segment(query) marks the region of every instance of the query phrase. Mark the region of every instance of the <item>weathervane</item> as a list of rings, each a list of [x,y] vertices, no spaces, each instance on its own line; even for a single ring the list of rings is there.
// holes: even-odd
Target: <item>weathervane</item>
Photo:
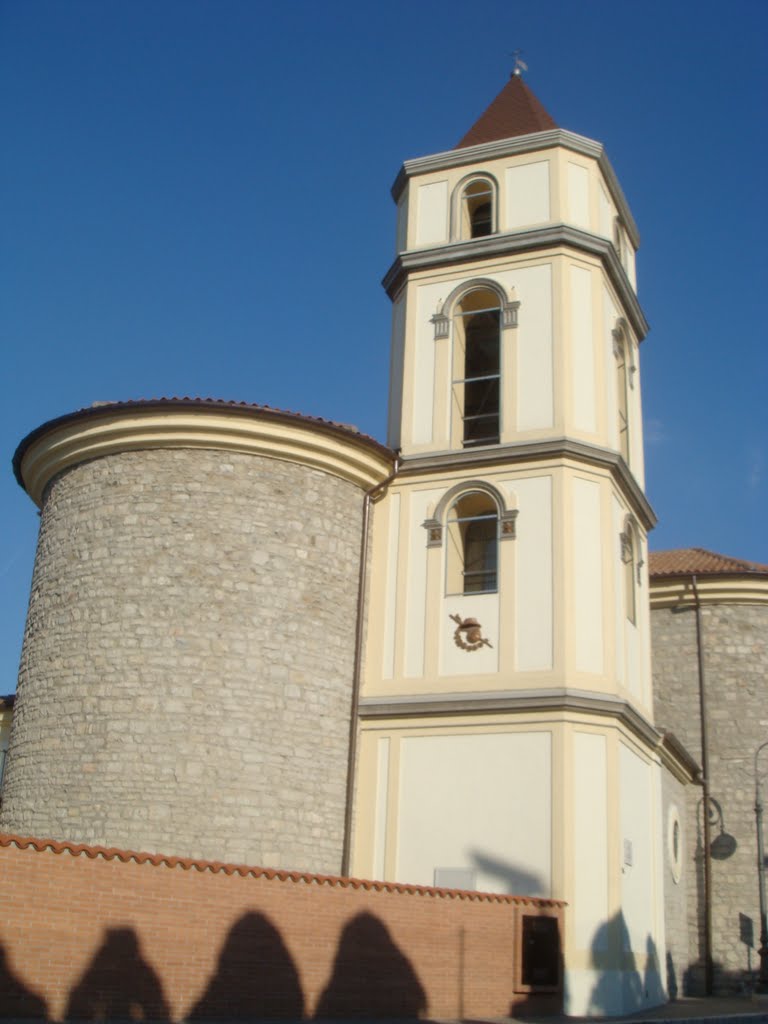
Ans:
[[[513,77],[522,77],[522,71],[528,71],[528,65],[522,60],[521,55],[524,52],[520,49],[517,49],[510,54],[514,57],[514,62]]]

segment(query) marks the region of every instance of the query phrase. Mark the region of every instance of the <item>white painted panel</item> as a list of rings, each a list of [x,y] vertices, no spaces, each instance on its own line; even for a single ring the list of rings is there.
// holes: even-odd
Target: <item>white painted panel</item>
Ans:
[[[570,270],[572,369],[572,390],[571,397],[575,428],[589,432],[596,432],[596,405],[594,339],[594,328],[592,310],[592,273],[587,269],[571,265]]]
[[[424,675],[426,605],[427,555],[426,532],[422,524],[427,517],[430,506],[434,506],[442,493],[439,489],[411,492],[409,503],[408,533],[403,542],[408,544],[407,595],[405,613],[405,677],[416,678]]]
[[[416,314],[414,329],[414,364],[412,426],[412,440],[414,444],[428,444],[433,438],[433,426],[435,383],[435,346],[439,344],[448,345],[448,339],[434,340],[434,327],[430,320],[437,309],[438,304],[450,290],[450,286],[442,283],[420,287],[417,293]],[[445,381],[442,386],[449,387],[449,382]]]
[[[392,334],[391,338],[388,424],[388,444],[396,450],[400,447],[402,420],[403,375],[405,312],[405,300],[402,295],[393,305]]]
[[[550,196],[549,161],[539,161],[507,168],[505,172],[505,193],[506,223],[501,230],[510,230],[525,226],[550,221]]]
[[[399,253],[403,251],[407,248],[407,217],[408,211],[407,190],[402,193],[397,205],[396,236],[396,252]]]
[[[502,543],[515,545],[515,575],[513,601],[515,652],[514,665],[518,672],[551,670],[553,663],[553,644],[552,485],[551,476],[504,481],[505,489],[516,494],[519,512],[516,538]],[[513,624],[503,623],[503,629],[508,630]]]
[[[620,536],[624,528],[625,511],[615,497],[612,500],[612,534],[611,549],[614,567],[614,620],[615,642],[615,664],[614,668],[617,682],[625,686],[625,629],[623,565],[622,561]]]
[[[574,801],[573,816],[574,825],[573,850],[574,880],[574,896],[572,906],[575,947],[580,950],[605,951],[607,947],[607,938],[604,926],[609,917],[608,902],[608,844],[606,740],[602,735],[576,732],[574,738],[572,773]]]
[[[590,228],[589,199],[589,173],[587,168],[569,161],[567,176],[569,221],[573,224],[586,228]]]
[[[478,890],[549,896],[551,890],[551,740],[548,732],[482,734],[410,737],[401,742],[400,764],[397,881],[432,885],[435,868],[464,868],[476,871]]]
[[[392,494],[389,499],[388,508],[389,518],[387,535],[386,574],[386,588],[384,609],[382,678],[391,679],[394,673],[397,597],[399,547],[400,515],[400,494]]]
[[[599,485],[595,482],[576,477],[573,482],[572,515],[571,519],[574,574],[573,589],[573,606],[576,659],[576,669],[583,672],[600,673],[603,669],[602,540]]]
[[[416,244],[420,246],[448,241],[448,184],[446,180],[418,186],[418,202]]]
[[[448,676],[457,675],[481,675],[498,672],[499,630],[499,594],[488,594],[443,596],[443,612],[441,617],[440,674]],[[483,636],[492,644],[472,651],[467,651],[456,645],[454,637],[457,625],[449,616],[458,614],[462,619],[473,617],[482,625]]]
[[[387,832],[387,821],[389,786],[389,771],[390,739],[386,737],[379,737],[377,747],[377,766],[373,852],[373,878],[378,880],[385,878],[385,859]]]
[[[613,206],[602,185],[598,189],[599,213],[599,233],[610,240],[613,240],[613,227],[615,215]]]
[[[651,767],[623,743],[620,747],[620,802],[621,834],[619,838],[622,864],[621,884],[623,921],[625,929],[624,948],[646,956],[648,938],[654,936],[654,890],[655,834],[651,784]]]
[[[641,658],[642,654],[639,631],[636,625],[625,618],[627,658],[627,687],[633,697],[640,701],[642,700]],[[640,595],[638,591],[636,601],[640,602]]]
[[[517,406],[516,429],[522,431],[553,426],[553,366],[551,266],[547,264],[515,271],[513,278],[518,298],[521,302],[517,332],[516,402]],[[509,373],[509,368],[505,365],[502,372]]]

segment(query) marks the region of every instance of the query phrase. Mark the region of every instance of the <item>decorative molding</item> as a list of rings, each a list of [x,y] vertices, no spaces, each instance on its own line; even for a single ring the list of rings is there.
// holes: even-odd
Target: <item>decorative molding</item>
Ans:
[[[435,341],[449,337],[450,329],[450,319],[442,312],[435,313],[430,321],[434,326],[434,337]]]
[[[518,508],[502,511],[500,518],[500,540],[515,539],[517,534],[516,527],[516,523],[519,512]]]
[[[255,455],[296,463],[323,471],[346,480],[365,490],[383,482],[391,472],[393,454],[376,442],[324,423],[252,408],[184,404],[174,405],[171,401],[159,404],[112,406],[71,415],[45,425],[32,435],[35,439],[24,448],[18,465],[20,482],[35,502],[41,506],[46,485],[59,473],[90,459],[149,449],[204,449]]]
[[[768,575],[710,574],[702,576],[697,574],[697,589],[701,605],[714,604],[768,606]],[[651,611],[672,608],[679,610],[694,610],[696,602],[690,575],[686,576],[652,576],[649,582],[650,601]]]
[[[454,242],[428,248],[401,252],[390,267],[381,283],[393,300],[411,271],[452,266],[473,261],[525,253],[565,246],[601,259],[606,273],[617,292],[638,340],[642,340],[648,332],[649,326],[626,272],[617,255],[612,242],[608,239],[568,224],[558,223],[539,228],[496,234],[468,241]]]
[[[545,131],[448,151],[406,161],[402,166],[392,187],[392,195],[396,203],[410,177],[417,175],[520,154],[561,147],[596,160],[625,229],[635,249],[640,247],[639,232],[622,189],[602,144],[587,137],[562,129],[553,129]]]
[[[518,325],[518,311],[521,304],[520,301],[514,301],[510,302],[505,302],[502,308],[502,329],[511,328],[516,328]]]
[[[427,531],[427,547],[440,547],[442,543],[443,528],[441,522],[437,519],[426,519],[422,525]]]
[[[514,714],[535,711],[573,711],[617,719],[645,744],[653,749],[660,747],[664,739],[663,734],[628,701],[615,695],[567,688],[545,688],[515,691],[479,692],[474,694],[458,693],[429,694],[389,697],[369,697],[361,699],[359,713],[361,719],[407,718],[508,713]]]
[[[609,470],[619,485],[623,494],[646,531],[652,529],[658,521],[653,509],[623,458],[613,450],[563,437],[544,441],[530,442],[510,442],[491,446],[402,457],[399,476],[405,476],[446,470],[475,470],[482,466],[508,465],[520,462],[568,459]]]

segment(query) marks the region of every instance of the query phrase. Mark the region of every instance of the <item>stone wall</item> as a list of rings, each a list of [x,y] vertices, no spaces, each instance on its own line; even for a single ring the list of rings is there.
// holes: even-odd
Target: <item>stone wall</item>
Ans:
[[[692,871],[689,854],[692,849],[693,838],[686,826],[688,819],[686,808],[687,791],[692,788],[698,793],[698,787],[683,784],[666,768],[662,773],[662,832],[661,836],[663,863],[664,906],[666,949],[666,964],[661,966],[669,997],[673,999],[683,994],[683,975],[690,962],[689,939],[688,896],[689,875]],[[674,851],[675,838],[673,834],[676,819],[680,826],[678,839],[680,858],[676,859]]]
[[[45,495],[0,822],[12,831],[142,850],[321,871],[340,870],[360,542],[362,490],[328,473],[274,458],[209,450],[128,451],[77,465],[54,478]]]
[[[756,965],[756,953],[742,939],[742,915],[754,922],[755,945],[759,944],[758,882],[756,864],[753,756],[758,745],[768,737],[768,605],[703,603],[702,624],[708,720],[710,793],[712,800],[712,840],[721,835],[733,837],[738,845],[728,857],[712,860],[712,923],[716,989],[723,991],[741,988]],[[695,614],[693,607],[659,608],[652,611],[655,718],[658,727],[673,731],[698,761],[701,756],[699,701]],[[690,991],[700,991],[703,983],[702,945],[703,907],[703,857],[701,788],[690,787],[688,812],[694,839],[688,853],[689,939],[692,961],[687,980]],[[718,844],[727,853],[727,837]]]
[[[155,857],[132,858],[119,851],[76,847],[0,835],[0,871],[5,889],[15,897],[6,902],[0,925],[0,1018],[83,1019],[103,1021],[300,1020],[341,1017],[486,1019],[509,1016],[511,1009],[556,1012],[562,1007],[562,992],[526,992],[520,936],[525,917],[562,919],[563,906],[556,901],[415,887]]]

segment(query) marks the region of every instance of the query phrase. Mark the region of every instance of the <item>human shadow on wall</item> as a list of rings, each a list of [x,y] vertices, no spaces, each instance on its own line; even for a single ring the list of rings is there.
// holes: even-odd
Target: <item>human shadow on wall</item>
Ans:
[[[215,974],[209,981],[204,993],[186,1016],[188,1020],[282,1017],[301,1019],[304,1014],[304,998],[297,968],[278,931],[264,914],[249,911],[239,918],[232,926],[222,946]]]
[[[102,943],[83,974],[70,993],[64,1019],[106,1020],[139,1020],[170,1021],[169,1009],[158,974],[143,957],[137,936],[132,928],[106,929]]]
[[[400,951],[383,922],[370,913],[360,913],[347,922],[341,934],[335,958],[332,975],[318,1002],[315,1018],[374,1016],[393,1018],[404,1017],[417,1018],[427,1010],[427,999],[425,991],[408,958]]]
[[[484,874],[501,879],[504,888],[499,887],[500,891],[513,895],[526,896],[541,896],[550,894],[545,891],[544,879],[539,875],[498,859],[480,851],[474,850],[470,854],[476,869]]]
[[[48,1020],[48,1008],[46,1002],[38,996],[23,983],[9,966],[4,947],[0,943],[0,1017],[9,1018],[36,1018],[42,1020]]]
[[[588,1008],[588,1014],[631,1014],[645,1008],[661,1004],[666,1001],[657,947],[652,937],[647,934],[645,946],[645,958],[641,974],[635,953],[631,949],[631,940],[624,916],[620,911],[596,930],[592,945],[593,966],[599,971],[599,978],[592,991]],[[617,973],[616,963],[620,956],[622,969]]]
[[[631,949],[630,937],[623,913],[620,911],[597,928],[591,943],[592,964],[599,977],[591,992],[587,1012],[591,1015],[611,1015],[631,1013],[642,1006],[643,981],[638,970],[635,956]],[[625,970],[617,971],[616,965],[620,957]]]

